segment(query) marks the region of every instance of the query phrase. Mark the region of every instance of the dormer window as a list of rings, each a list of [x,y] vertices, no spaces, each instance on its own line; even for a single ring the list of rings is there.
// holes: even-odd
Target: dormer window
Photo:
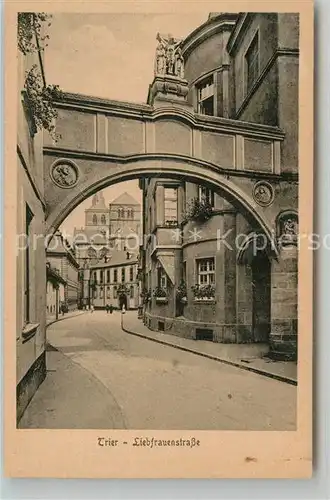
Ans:
[[[214,85],[213,74],[211,76],[202,81],[197,87],[198,113],[211,116],[214,116]]]

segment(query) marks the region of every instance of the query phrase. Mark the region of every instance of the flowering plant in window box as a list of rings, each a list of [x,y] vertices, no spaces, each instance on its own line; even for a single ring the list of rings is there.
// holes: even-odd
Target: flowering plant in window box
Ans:
[[[195,198],[188,204],[186,212],[182,220],[186,221],[193,220],[199,222],[204,222],[208,220],[212,217],[213,213],[213,208],[210,202],[206,199],[199,200],[198,198]]]
[[[144,288],[141,292],[141,294],[140,295],[143,300],[143,303],[148,303],[151,299],[151,290],[149,290],[146,288]]]
[[[202,285],[196,284],[191,287],[192,290],[194,294],[195,300],[213,300],[215,296],[215,286],[213,285]]]
[[[156,298],[156,302],[163,303],[167,303],[168,299],[167,296],[167,292],[164,288],[158,287],[156,287],[153,292],[153,296]]]
[[[176,292],[177,299],[182,302],[185,303],[187,302],[187,291],[186,284],[184,280],[182,280],[179,285]]]

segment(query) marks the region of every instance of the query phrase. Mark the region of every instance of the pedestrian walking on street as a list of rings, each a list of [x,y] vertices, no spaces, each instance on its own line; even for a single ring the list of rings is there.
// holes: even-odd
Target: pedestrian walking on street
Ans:
[[[109,312],[109,304],[106,305],[106,311],[108,315]]]
[[[62,314],[63,317],[65,312],[65,307],[64,303],[61,303],[60,309]]]
[[[92,314],[94,311],[94,305],[91,305],[90,310]]]

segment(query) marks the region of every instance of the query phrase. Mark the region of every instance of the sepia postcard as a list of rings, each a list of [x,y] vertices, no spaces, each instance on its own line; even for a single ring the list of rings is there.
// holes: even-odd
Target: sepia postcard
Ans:
[[[313,231],[313,2],[287,1],[62,2],[5,1],[5,324],[4,345],[5,381],[5,474],[10,477],[105,478],[307,478],[312,476],[312,436],[313,252],[321,243]]]

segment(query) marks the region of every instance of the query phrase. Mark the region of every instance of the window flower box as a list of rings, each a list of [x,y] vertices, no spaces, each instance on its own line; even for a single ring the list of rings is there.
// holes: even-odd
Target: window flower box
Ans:
[[[191,287],[192,290],[194,295],[194,299],[197,301],[214,301],[215,295],[215,286],[213,285],[202,285],[196,284]]]
[[[156,301],[156,303],[163,303],[163,304],[168,302],[167,290],[161,287],[157,287],[153,292],[153,296],[155,297]]]
[[[166,297],[156,297],[156,303],[163,304],[169,303],[168,302],[168,298]]]
[[[182,218],[184,223],[190,220],[202,223],[205,222],[211,218],[214,212],[213,207],[210,202],[206,199],[199,200],[198,198],[193,198],[187,208],[186,212]]]

